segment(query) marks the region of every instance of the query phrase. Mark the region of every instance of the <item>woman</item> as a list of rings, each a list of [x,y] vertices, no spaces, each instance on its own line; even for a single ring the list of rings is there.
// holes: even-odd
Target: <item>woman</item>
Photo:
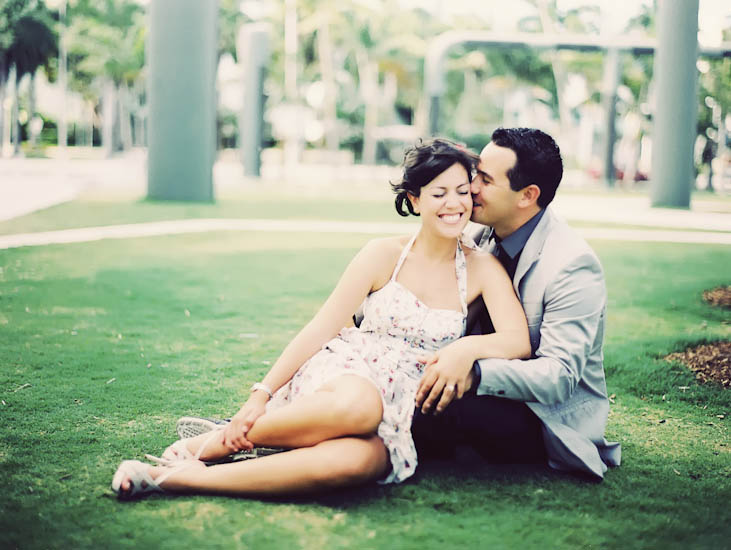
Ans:
[[[372,240],[355,256],[322,308],[289,344],[260,384],[255,384],[250,398],[224,429],[175,443],[166,450],[162,467],[135,461],[123,461],[113,479],[113,489],[122,498],[155,491],[220,493],[246,495],[292,494],[376,480],[385,483],[402,481],[414,473],[417,458],[410,432],[415,396],[424,365],[424,357],[437,352],[468,369],[476,359],[490,357],[517,358],[531,354],[526,321],[507,274],[495,258],[469,246],[461,235],[471,215],[470,183],[477,157],[449,141],[437,139],[417,145],[406,153],[402,181],[395,185],[397,211],[402,215],[414,214],[421,217],[421,228],[414,237],[395,237]],[[468,303],[479,296],[483,298],[497,331],[493,334],[463,337]],[[203,461],[213,461],[250,446],[281,447],[292,450],[248,461],[206,466]],[[365,316],[359,328],[344,328],[362,303]],[[466,388],[448,384],[435,390],[462,394]]]

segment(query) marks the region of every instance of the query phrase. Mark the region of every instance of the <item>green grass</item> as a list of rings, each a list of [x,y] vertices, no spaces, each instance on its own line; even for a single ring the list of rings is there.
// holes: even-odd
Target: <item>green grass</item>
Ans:
[[[731,337],[730,314],[702,303],[701,291],[728,282],[731,249],[722,246],[620,243],[603,241],[593,243],[605,266],[609,292],[609,319],[605,353],[609,392],[615,396],[606,437],[623,443],[623,464],[599,484],[542,469],[486,465],[468,455],[453,463],[435,461],[423,464],[414,479],[400,486],[371,486],[313,498],[254,500],[202,496],[154,497],[135,503],[118,503],[107,488],[119,460],[161,450],[174,438],[174,421],[182,414],[224,415],[233,412],[296,330],[314,313],[366,236],[301,233],[297,235],[228,232],[0,250],[0,491],[0,547],[7,548],[520,548],[731,548],[731,442],[728,436],[731,393],[714,384],[698,384],[688,370],[660,358],[687,345]],[[90,217],[111,222],[183,217],[183,213],[236,212],[293,218],[315,207],[320,218],[393,220],[397,217],[376,202],[290,200],[284,204],[259,202],[200,206],[124,203],[89,213],[85,204],[73,203],[1,225],[3,233],[58,226]]]
[[[313,219],[363,221],[411,221],[397,215],[393,205],[393,198],[387,194],[369,192],[365,198],[326,198],[313,194],[293,195],[274,190],[270,192],[253,191],[245,196],[238,194],[234,197],[211,204],[190,203],[182,202],[176,203],[131,199],[120,201],[111,201],[92,196],[60,205],[13,220],[0,222],[0,235],[8,234],[155,221],[197,218],[235,218],[280,219],[286,214],[286,219]]]

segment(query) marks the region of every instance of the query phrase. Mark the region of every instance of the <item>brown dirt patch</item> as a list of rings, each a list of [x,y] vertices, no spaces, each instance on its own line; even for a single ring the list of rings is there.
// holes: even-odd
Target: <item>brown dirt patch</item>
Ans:
[[[703,296],[704,300],[711,305],[721,307],[725,309],[731,309],[731,286],[727,285],[704,291]]]
[[[722,341],[717,343],[701,345],[681,352],[670,354],[664,358],[669,361],[679,361],[695,372],[697,379],[702,382],[713,381],[725,388],[731,387],[731,341]]]

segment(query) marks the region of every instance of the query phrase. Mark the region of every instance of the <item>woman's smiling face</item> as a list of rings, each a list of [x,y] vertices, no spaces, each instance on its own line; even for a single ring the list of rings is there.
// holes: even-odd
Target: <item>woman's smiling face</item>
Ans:
[[[460,163],[455,163],[420,189],[420,197],[408,196],[415,210],[422,218],[422,224],[432,227],[440,234],[450,237],[459,237],[470,218],[472,210],[472,198],[470,192],[470,181],[467,171]]]

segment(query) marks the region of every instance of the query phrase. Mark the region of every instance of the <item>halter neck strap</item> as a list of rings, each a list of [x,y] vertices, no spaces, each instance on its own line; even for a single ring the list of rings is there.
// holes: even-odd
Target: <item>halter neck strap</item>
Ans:
[[[462,312],[466,317],[467,313],[467,273],[466,260],[460,239],[458,239],[455,257],[455,270]],[[395,267],[390,280],[395,281],[400,270],[405,260],[415,241],[418,234],[414,234],[404,248]]]
[[[415,241],[417,234],[412,236],[412,237],[404,248],[395,267],[390,280],[395,281],[400,270],[405,260]]]

